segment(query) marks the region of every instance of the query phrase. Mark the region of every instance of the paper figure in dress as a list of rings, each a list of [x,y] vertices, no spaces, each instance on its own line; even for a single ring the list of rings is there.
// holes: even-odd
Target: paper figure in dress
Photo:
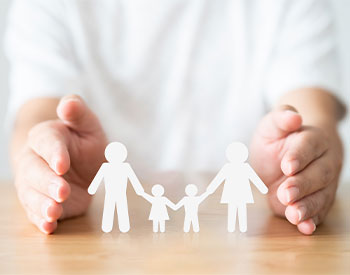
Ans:
[[[87,192],[92,195],[95,194],[102,180],[104,180],[105,188],[105,197],[102,224],[102,230],[105,232],[109,232],[112,230],[114,217],[115,207],[117,208],[118,222],[119,228],[121,232],[127,232],[130,228],[130,224],[128,211],[127,196],[126,194],[128,178],[136,193],[140,196],[144,193],[144,189],[136,176],[129,163],[124,162],[127,157],[127,149],[122,143],[116,142],[112,142],[105,148],[105,157],[108,162],[103,163],[90,185]]]
[[[227,227],[229,232],[234,232],[235,228],[237,211],[238,211],[239,225],[240,232],[247,232],[247,212],[246,203],[254,203],[250,183],[250,182],[254,184],[261,193],[265,194],[269,191],[267,187],[255,172],[251,166],[246,162],[249,153],[247,148],[243,143],[235,142],[228,146],[226,152],[226,156],[230,163],[225,164],[223,167],[212,181],[207,188],[207,192],[212,193],[224,182],[225,182],[221,199],[221,203],[225,203],[228,204],[228,220]]]
[[[158,232],[158,228],[160,232],[165,232],[165,221],[170,219],[169,218],[167,208],[167,206],[174,210],[175,210],[175,204],[163,195],[164,194],[164,190],[163,186],[157,184],[152,187],[152,192],[153,196],[150,195],[146,193],[141,194],[146,200],[152,204],[149,219],[153,221],[153,232]]]
[[[198,215],[198,208],[201,202],[203,202],[208,195],[211,193],[207,192],[206,192],[199,196],[196,196],[198,191],[198,189],[194,184],[190,184],[186,186],[185,190],[186,196],[179,201],[175,206],[175,210],[177,210],[183,206],[184,206],[185,211],[184,228],[184,232],[189,232],[190,230],[191,225],[194,232],[199,232],[200,228],[199,226]]]

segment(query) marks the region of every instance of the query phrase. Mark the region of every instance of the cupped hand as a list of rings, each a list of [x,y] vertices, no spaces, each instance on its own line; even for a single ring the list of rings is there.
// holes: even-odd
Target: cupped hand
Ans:
[[[296,225],[299,231],[308,235],[313,233],[318,225],[323,221],[334,200],[343,157],[342,146],[335,125],[327,125],[313,126],[303,125],[302,118],[292,106],[282,106],[267,114],[262,120],[257,129],[251,144],[251,163],[258,174],[269,188],[268,198],[271,208],[277,215],[284,216],[292,223]]]
[[[58,119],[42,122],[33,127],[28,134],[27,142],[23,150],[17,157],[15,173],[15,183],[19,199],[32,223],[36,225],[41,231],[47,234],[51,233],[57,228],[57,220],[76,216],[84,213],[90,203],[90,197],[87,192],[87,188],[104,159],[104,151],[107,141],[105,134],[97,118],[80,97],[73,95],[62,98],[57,108]]]

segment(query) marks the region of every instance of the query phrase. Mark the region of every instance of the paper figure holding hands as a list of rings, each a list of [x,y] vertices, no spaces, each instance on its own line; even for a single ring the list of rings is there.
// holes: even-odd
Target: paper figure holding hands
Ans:
[[[125,232],[129,231],[130,225],[126,192],[128,180],[129,179],[135,191],[139,195],[143,195],[144,190],[131,167],[128,163],[124,162],[127,157],[127,149],[122,143],[116,142],[112,142],[105,148],[105,156],[108,162],[107,163],[103,163],[89,187],[87,192],[92,195],[95,194],[101,182],[104,180],[105,186],[105,197],[102,224],[102,230],[105,232],[109,232],[112,230],[114,217],[115,207],[117,208],[118,222],[120,231]]]
[[[219,172],[206,189],[211,195],[220,186],[222,182],[225,182],[221,199],[221,203],[228,203],[228,222],[227,226],[229,232],[234,232],[235,228],[237,211],[238,209],[239,227],[241,232],[246,232],[247,228],[247,212],[246,203],[254,203],[249,180],[256,186],[261,193],[266,194],[269,190],[249,164],[245,162],[248,158],[248,149],[243,143],[235,142],[228,146],[226,152],[226,156],[229,161]]]
[[[168,205],[171,209],[175,210],[175,204],[170,201],[169,199],[164,196],[163,197],[164,191],[164,190],[163,186],[157,184],[152,187],[152,194],[155,196],[152,196],[146,193],[141,194],[146,200],[152,204],[149,220],[153,220],[153,232],[158,232],[158,227],[160,232],[165,232],[165,221],[170,219],[169,218],[167,210]]]
[[[179,201],[175,206],[175,210],[177,210],[184,205],[185,211],[184,228],[184,232],[189,232],[191,224],[194,232],[199,232],[198,209],[200,203],[204,201],[206,197],[211,194],[208,192],[206,192],[199,196],[196,196],[198,189],[194,184],[190,184],[186,186],[185,190],[186,196]]]

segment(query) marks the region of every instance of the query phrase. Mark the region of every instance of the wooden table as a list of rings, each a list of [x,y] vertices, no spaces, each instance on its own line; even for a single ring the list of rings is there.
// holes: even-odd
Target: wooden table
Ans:
[[[219,203],[222,187],[201,205],[199,215],[201,231],[197,233],[182,233],[184,209],[175,212],[169,210],[170,220],[166,224],[166,233],[152,233],[152,223],[148,219],[150,205],[140,197],[136,196],[132,188],[128,189],[129,210],[131,221],[131,231],[127,233],[119,233],[116,222],[112,232],[108,234],[102,232],[100,228],[103,206],[103,186],[98,192],[88,212],[85,216],[61,222],[57,231],[53,235],[45,236],[29,223],[17,200],[13,186],[8,182],[0,182],[0,274],[71,274],[75,273],[98,274],[150,273],[155,274],[210,274],[214,273],[237,274],[350,274],[349,208],[349,184],[341,184],[336,202],[323,225],[319,226],[314,236],[305,236],[299,233],[296,228],[285,220],[273,216],[268,207],[262,194],[254,192],[256,203],[248,206],[248,233],[227,233],[226,228],[227,206]],[[143,180],[146,192],[150,192],[152,184],[160,182],[164,185],[168,197],[176,202],[184,195],[184,184],[191,182],[197,184],[202,192],[210,178],[206,175],[188,176],[184,177],[174,172],[157,176],[157,180]]]

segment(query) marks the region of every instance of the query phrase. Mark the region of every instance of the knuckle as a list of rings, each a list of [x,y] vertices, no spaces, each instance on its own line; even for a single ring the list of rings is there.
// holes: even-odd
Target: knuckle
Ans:
[[[309,217],[317,215],[320,215],[321,218],[326,215],[332,203],[332,194],[327,189],[319,191],[310,197],[309,197],[306,204],[307,204],[309,211]]]
[[[62,123],[58,120],[48,120],[39,123],[32,127],[28,133],[28,136],[31,137],[35,137],[35,136],[47,133],[49,131],[62,131],[64,127],[65,127],[63,123]]]
[[[317,138],[313,135],[309,132],[311,131],[306,131],[301,137],[301,143],[308,148],[310,152],[314,152],[317,149],[318,145]]]
[[[319,206],[320,205],[319,200],[316,199],[315,196],[312,196],[308,198],[306,202],[306,207],[307,211],[306,216],[308,218],[318,212]]]
[[[298,142],[299,146],[299,156],[304,159],[309,159],[311,154],[314,158],[320,156],[323,151],[328,147],[329,141],[328,137],[321,130],[314,128],[308,127],[304,127],[304,132],[300,133]],[[307,148],[307,150],[304,149]]]
[[[318,129],[317,133],[316,133],[320,143],[323,147],[324,148],[325,148],[329,147],[330,141],[330,139],[328,135],[325,131],[325,130],[318,128],[317,131]]]
[[[326,186],[333,178],[334,174],[334,170],[332,166],[330,165],[323,165],[322,167],[321,178],[321,182],[323,186]]]
[[[48,120],[50,121],[45,121],[38,124],[33,127],[28,133],[28,146],[33,149],[36,153],[40,152],[41,145],[51,143],[48,145],[52,148],[61,146],[62,142],[60,137],[65,135],[67,130],[65,125],[61,122],[56,120]]]
[[[36,134],[40,133],[44,130],[46,130],[46,129],[51,127],[52,125],[51,121],[42,121],[44,122],[39,122],[39,123],[33,126],[29,132],[29,136],[32,136]]]
[[[306,163],[310,161],[311,156],[310,152],[314,152],[316,148],[315,146],[315,142],[310,136],[308,133],[303,133],[303,132],[298,134],[291,147],[291,148],[288,153],[288,159],[292,159],[290,160],[296,159],[305,164]]]
[[[312,188],[310,180],[308,178],[301,175],[297,175],[292,177],[291,177],[288,182],[288,187],[290,187],[294,186],[298,188],[300,193],[300,196],[303,196],[308,193]]]

